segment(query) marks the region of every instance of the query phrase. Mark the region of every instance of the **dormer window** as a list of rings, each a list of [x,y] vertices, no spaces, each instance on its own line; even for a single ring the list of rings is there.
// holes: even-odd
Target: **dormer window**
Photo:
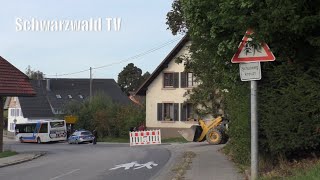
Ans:
[[[70,95],[67,96],[69,97],[67,98],[72,99],[72,96]]]
[[[60,94],[57,94],[56,97],[57,99],[61,99],[62,98]]]

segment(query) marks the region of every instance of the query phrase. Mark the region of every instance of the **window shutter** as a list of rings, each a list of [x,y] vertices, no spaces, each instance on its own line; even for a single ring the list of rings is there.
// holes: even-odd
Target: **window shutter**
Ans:
[[[179,119],[178,115],[179,113],[178,114],[179,110],[179,103],[174,103],[174,121],[178,121]]]
[[[184,103],[182,103],[180,104],[181,108],[181,113],[180,111],[181,115],[181,119],[179,120],[184,121],[186,121],[186,105],[185,107]]]
[[[162,118],[163,115],[162,110],[162,103],[157,103],[157,119],[158,121],[162,121],[163,120],[163,116]]]
[[[165,73],[163,73],[163,79],[162,77],[163,83],[163,87],[165,87]]]
[[[187,86],[187,79],[186,74],[188,73],[184,72],[182,72],[180,73],[181,79],[181,88],[186,88]]]
[[[177,72],[178,73],[173,73],[173,77],[174,75],[173,79],[174,77],[174,88],[179,88],[179,73]]]

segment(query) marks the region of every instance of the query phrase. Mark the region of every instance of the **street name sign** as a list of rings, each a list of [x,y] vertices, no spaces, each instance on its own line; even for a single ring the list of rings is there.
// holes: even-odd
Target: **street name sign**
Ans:
[[[232,63],[241,63],[254,62],[273,61],[275,60],[275,57],[271,51],[266,43],[262,43],[261,46],[262,47],[258,49],[249,43],[253,39],[247,36],[252,34],[252,31],[248,30],[239,45],[239,47],[237,51],[234,55],[231,60]]]
[[[261,71],[260,62],[254,62],[250,63],[241,63],[239,64],[240,74],[241,81],[247,81],[260,80],[261,78]]]

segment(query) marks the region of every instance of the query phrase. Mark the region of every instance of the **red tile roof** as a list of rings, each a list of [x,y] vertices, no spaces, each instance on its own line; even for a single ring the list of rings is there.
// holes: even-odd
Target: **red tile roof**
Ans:
[[[11,64],[6,60],[0,56],[0,96],[34,96],[35,92],[30,83],[29,80],[28,76],[27,76],[18,69]]]

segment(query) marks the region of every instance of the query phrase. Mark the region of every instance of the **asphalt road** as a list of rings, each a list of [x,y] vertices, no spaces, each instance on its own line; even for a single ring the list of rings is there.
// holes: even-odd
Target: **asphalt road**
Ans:
[[[12,142],[5,142],[5,147],[6,147],[19,152],[28,152],[43,151],[48,153],[44,156],[32,161],[12,166],[5,167],[0,169],[0,179],[5,180],[87,180],[144,180],[152,179],[160,171],[170,158],[171,154],[167,149],[161,146],[149,146],[131,147],[127,144],[99,144],[95,145],[89,144],[70,145],[65,143],[39,144],[35,144]]]

